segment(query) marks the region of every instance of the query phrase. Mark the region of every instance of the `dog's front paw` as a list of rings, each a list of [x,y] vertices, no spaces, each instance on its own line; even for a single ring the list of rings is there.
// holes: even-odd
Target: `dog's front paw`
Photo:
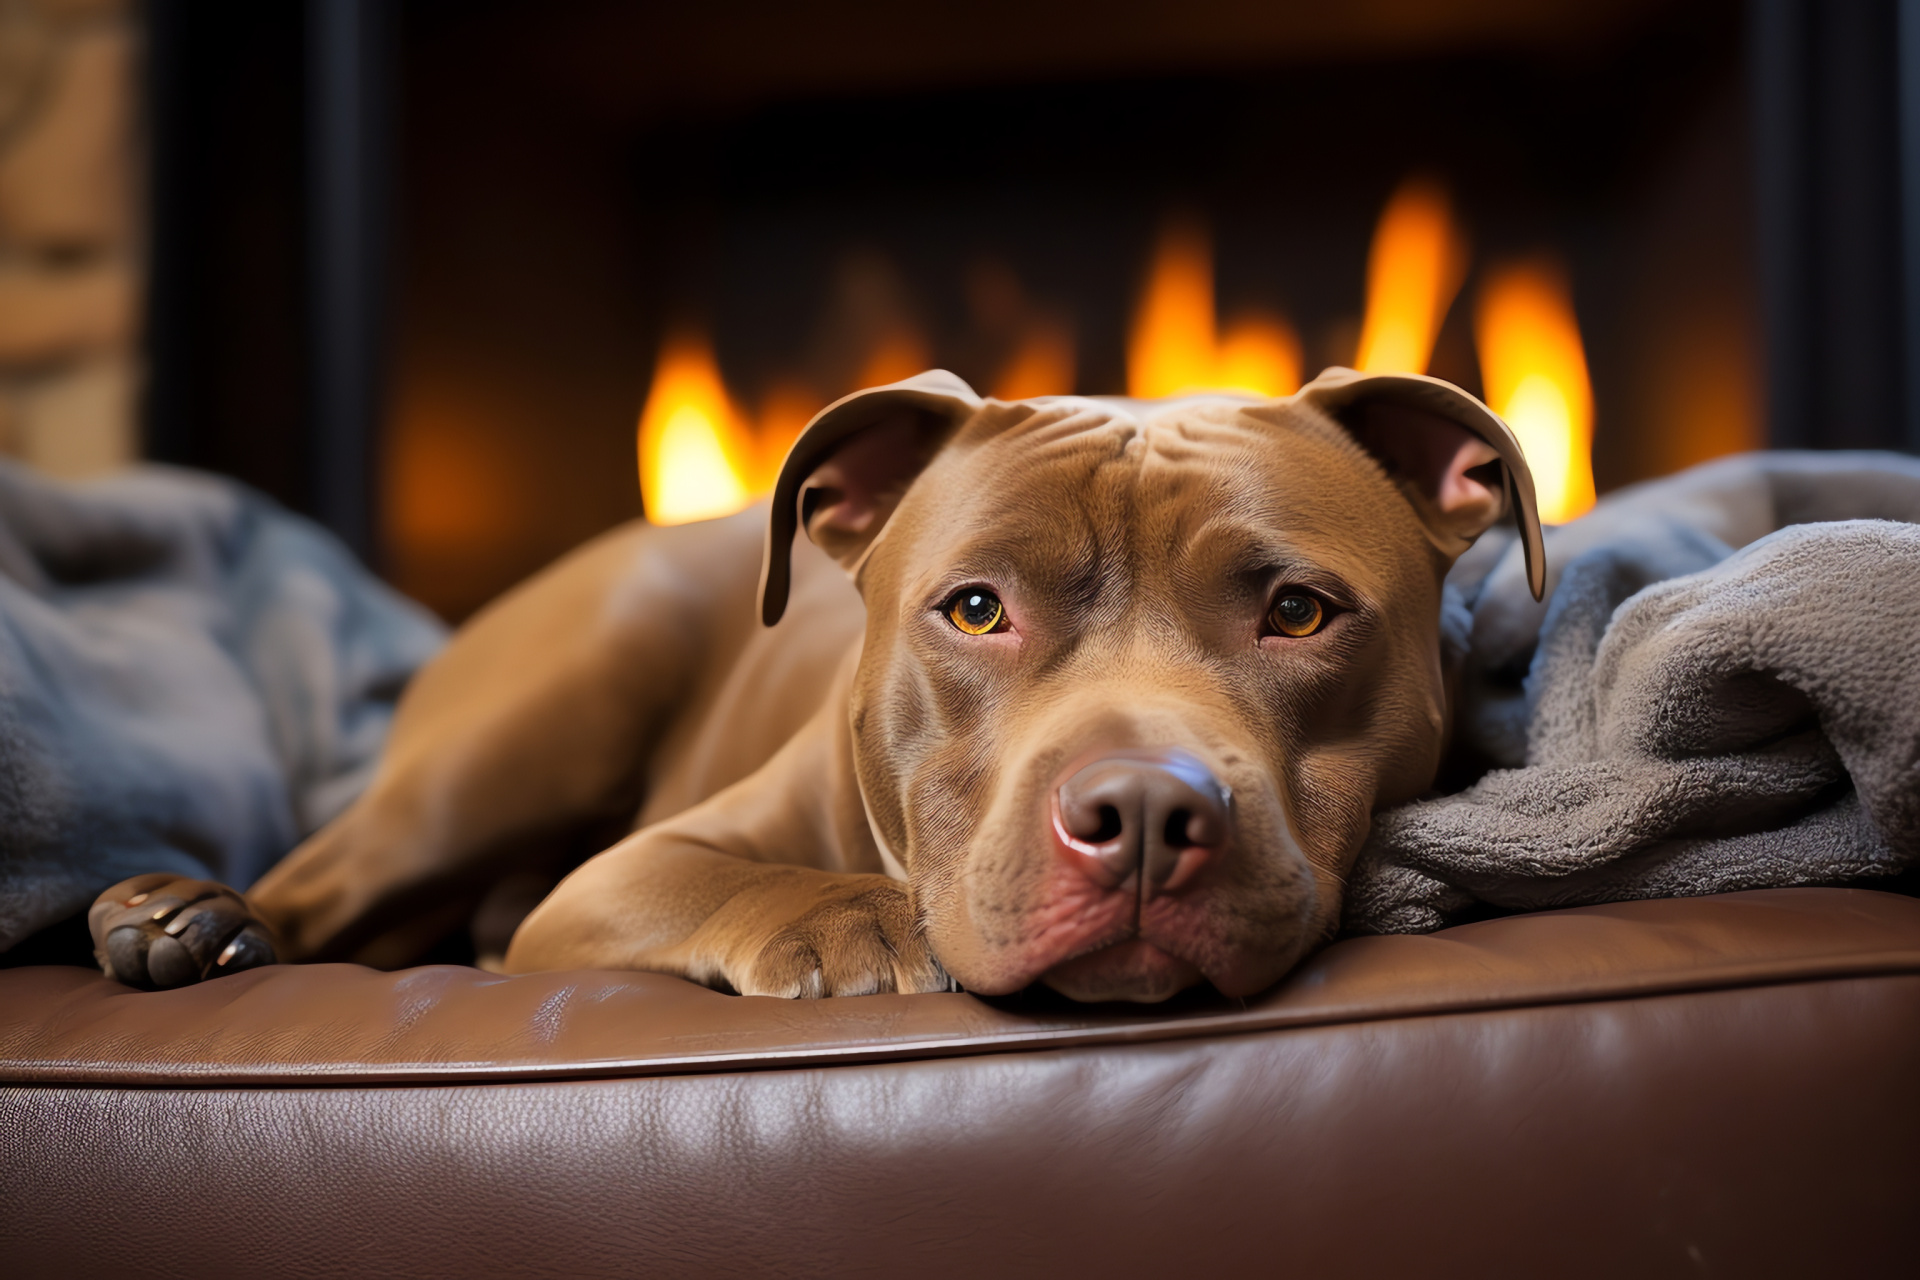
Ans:
[[[160,873],[134,877],[103,892],[89,910],[88,921],[98,960],[107,976],[131,986],[149,990],[177,987],[275,962],[274,937],[237,892],[219,883]]]
[[[741,994],[795,998],[951,991],[952,982],[930,949],[906,886],[879,876],[859,876],[820,895],[820,899],[776,927],[762,918],[743,929],[713,920],[732,936],[703,977],[717,978]]]

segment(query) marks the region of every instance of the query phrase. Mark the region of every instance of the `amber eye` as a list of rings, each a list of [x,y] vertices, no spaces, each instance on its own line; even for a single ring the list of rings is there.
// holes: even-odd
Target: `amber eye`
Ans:
[[[982,635],[994,631],[1004,621],[1004,608],[999,598],[991,592],[981,588],[967,588],[957,593],[947,602],[945,613],[951,623],[959,630],[970,635]]]
[[[1300,591],[1287,591],[1276,599],[1269,612],[1269,621],[1277,633],[1294,638],[1302,638],[1313,634],[1321,628],[1325,619],[1325,610],[1319,599]]]

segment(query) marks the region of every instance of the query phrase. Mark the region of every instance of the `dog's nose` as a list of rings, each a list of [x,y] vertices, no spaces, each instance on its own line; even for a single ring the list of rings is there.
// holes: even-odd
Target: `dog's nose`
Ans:
[[[1120,752],[1098,759],[1074,772],[1056,787],[1053,814],[1056,840],[1067,859],[1103,888],[1117,888],[1138,870],[1145,893],[1176,889],[1189,880],[1206,860],[1229,842],[1231,819],[1231,793],[1200,760],[1182,750],[1150,752]]]

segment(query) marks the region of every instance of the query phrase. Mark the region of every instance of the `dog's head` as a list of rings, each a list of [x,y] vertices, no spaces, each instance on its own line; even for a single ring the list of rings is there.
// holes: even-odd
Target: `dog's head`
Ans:
[[[940,371],[848,397],[825,410],[796,442],[775,489],[762,594],[763,621],[781,618],[796,526],[849,569],[867,602],[867,630],[851,704],[856,769],[875,835],[897,873],[908,877],[937,956],[966,989],[992,995],[1041,981],[1077,999],[1160,1000],[1204,978],[1230,996],[1265,988],[1337,924],[1343,878],[1377,807],[1409,799],[1431,785],[1446,737],[1447,709],[1439,641],[1442,579],[1455,558],[1508,509],[1517,509],[1537,592],[1542,562],[1531,480],[1514,436],[1483,404],[1437,379],[1329,371],[1293,397],[1265,402],[1214,396],[1155,403],[1063,397],[1012,403],[984,401]]]

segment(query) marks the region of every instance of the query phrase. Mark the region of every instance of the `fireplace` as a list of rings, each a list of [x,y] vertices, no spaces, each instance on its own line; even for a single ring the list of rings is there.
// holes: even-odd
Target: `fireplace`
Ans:
[[[349,2],[365,29],[330,36],[311,18],[155,4],[163,72],[220,55],[227,85],[159,76],[158,216],[154,320],[173,322],[157,363],[148,434],[160,455],[236,471],[312,511],[317,457],[364,494],[356,539],[399,586],[456,620],[572,545],[643,511],[663,522],[734,508],[764,488],[784,443],[812,411],[854,387],[940,364],[989,393],[1157,394],[1207,384],[1282,393],[1329,363],[1422,368],[1467,386],[1524,425],[1563,518],[1617,486],[1768,441],[1828,443],[1805,405],[1827,378],[1833,338],[1852,318],[1868,351],[1843,379],[1875,391],[1836,441],[1898,445],[1906,438],[1898,181],[1873,182],[1875,156],[1900,173],[1894,5],[1849,25],[1806,2],[1367,3],[1343,6],[1063,4],[700,6],[414,0],[396,8]],[[1781,322],[1829,277],[1834,249],[1881,263],[1817,328]],[[196,200],[246,230],[247,272],[205,230],[183,229]],[[181,302],[184,262],[231,282],[230,301]],[[219,201],[223,184],[253,193],[251,221]],[[202,165],[190,191],[166,183],[189,159]],[[223,135],[192,137],[190,122],[219,117]],[[230,151],[214,178],[202,152]]]

